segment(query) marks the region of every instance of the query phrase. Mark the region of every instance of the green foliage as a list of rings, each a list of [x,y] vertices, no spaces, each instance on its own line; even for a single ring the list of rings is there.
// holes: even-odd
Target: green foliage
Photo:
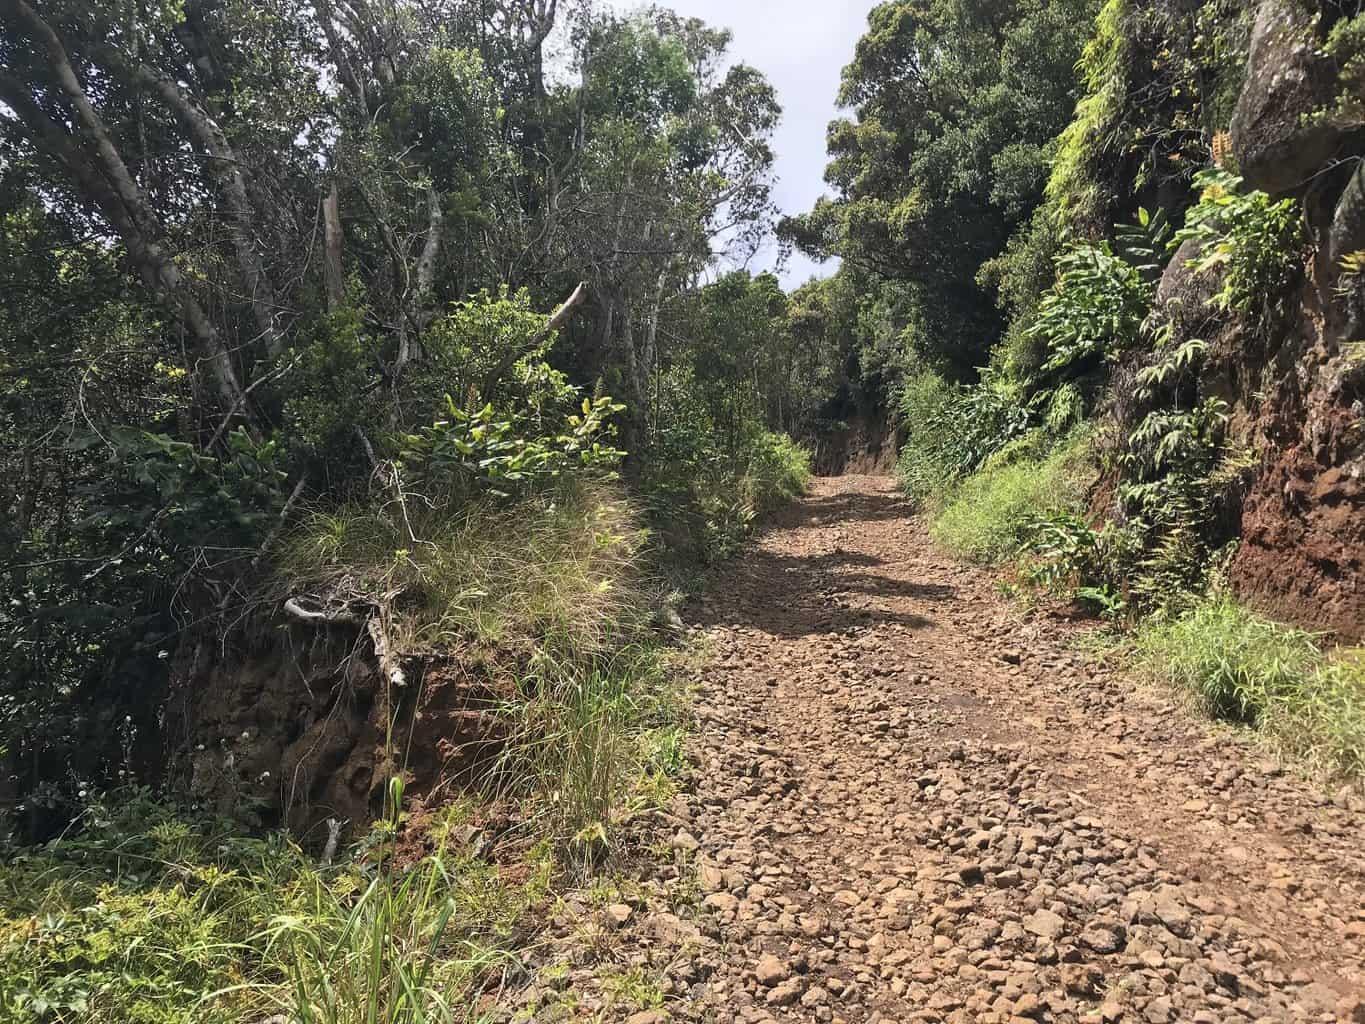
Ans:
[[[418,650],[458,647],[474,639],[526,654],[549,646],[566,659],[576,653],[589,660],[614,648],[645,613],[636,570],[645,540],[628,501],[610,488],[568,480],[559,488],[535,494],[514,503],[486,501],[452,507],[413,492],[379,506],[368,504],[311,512],[286,537],[279,561],[279,583],[285,594],[308,592],[383,602],[393,593],[393,623],[401,649]]]
[[[1029,537],[1034,517],[1078,512],[1090,481],[1086,437],[1078,435],[1044,457],[1022,455],[1015,459],[998,459],[952,490],[941,510],[935,515],[931,528],[934,538],[954,554],[975,562],[996,563],[1012,558]]]
[[[810,214],[786,222],[786,234],[813,256],[839,255],[847,264],[907,292],[894,334],[957,380],[970,379],[1000,328],[999,319],[975,281],[979,268],[1002,251],[1006,241],[1041,201],[1053,139],[1070,117],[1079,92],[1073,71],[1098,0],[1047,0],[1027,3],[993,0],[889,0],[874,6],[852,61],[845,70],[839,99],[855,116],[831,125],[827,175],[835,198],[821,200]]]
[[[1106,0],[1079,66],[1085,90],[1071,123],[1061,135],[1047,188],[1049,214],[1057,224],[1080,229],[1092,236],[1105,231],[1114,220],[1130,217],[1140,205],[1187,183],[1192,172],[1208,160],[1209,139],[1226,128],[1240,86],[1248,48],[1251,8],[1237,0],[1208,0],[1200,5],[1140,4],[1125,0]]]
[[[607,656],[588,664],[580,652],[557,651],[548,646],[537,652],[520,681],[520,698],[502,710],[506,720],[514,725],[514,737],[500,760],[497,777],[499,788],[533,792],[537,810],[537,826],[571,867],[594,868],[610,853],[618,828],[639,811],[655,809],[659,796],[670,791],[660,738],[676,728],[680,708],[672,679],[656,645],[643,633],[618,634],[616,648]]]
[[[492,492],[537,510],[610,469],[630,450],[627,481],[662,477],[651,442],[677,414],[654,404],[664,374],[689,371],[718,438],[708,453],[677,470],[681,478],[722,455],[730,483],[759,480],[741,504],[756,509],[782,489],[766,430],[809,432],[842,360],[826,356],[823,333],[795,339],[776,278],[736,275],[699,301],[696,283],[719,257],[743,264],[771,234],[772,136],[780,111],[772,87],[756,69],[727,59],[728,33],[659,9],[627,15],[575,5],[449,3],[435,12],[412,0],[352,12],[313,4],[152,5],[130,24],[117,10],[42,4],[0,32],[0,286],[0,397],[8,446],[0,467],[16,485],[0,519],[0,636],[9,651],[0,685],[0,745],[20,789],[52,803],[82,780],[152,769],[174,655],[258,606],[261,578],[279,579],[276,544],[305,509],[336,522],[316,532],[346,549],[363,523],[374,543],[354,545],[358,599],[396,563],[424,634],[430,598],[468,610],[459,557],[442,545],[470,513],[503,526]],[[71,127],[69,83],[108,133],[101,148]],[[143,764],[124,764],[117,724],[132,715]],[[292,578],[345,588],[342,566],[325,561]],[[572,296],[551,333],[545,312]],[[35,815],[30,828],[60,827],[60,816]]]
[[[1187,202],[1190,175],[1208,161],[1210,140],[1226,130],[1245,70],[1252,7],[1237,0],[1208,0],[1200,5],[1136,4],[1126,0],[1107,0],[1095,22],[1095,29],[1078,66],[1083,93],[1072,120],[1057,140],[1044,201],[1027,224],[1014,233],[1002,254],[983,265],[982,282],[994,286],[1011,317],[1003,363],[1032,373],[1040,358],[1023,334],[1032,324],[1041,297],[1053,282],[1052,263],[1061,240],[1074,232],[1093,243],[1112,233],[1113,222],[1136,216],[1144,205],[1177,222]]]
[[[1365,775],[1365,662],[1358,652],[1325,653],[1313,635],[1263,619],[1223,595],[1203,600],[1176,618],[1155,621],[1137,634],[1136,645],[1140,661],[1156,676],[1191,691],[1217,716],[1258,727],[1269,740],[1287,752],[1306,758],[1323,768],[1358,777]]]
[[[1139,554],[1133,532],[1111,522],[1096,531],[1080,514],[1063,510],[1031,514],[1023,532],[1021,575],[1027,582],[1045,589],[1054,595],[1073,598],[1107,618],[1119,618],[1128,608],[1126,577],[1128,568]]]
[[[763,514],[805,492],[811,473],[811,453],[786,435],[770,432],[751,420],[732,432],[716,428],[698,399],[691,375],[675,371],[660,382],[671,415],[659,424],[652,446],[652,457],[639,484],[648,501],[668,562],[712,564],[733,556]]]
[[[1278,303],[1301,266],[1300,251],[1304,238],[1298,203],[1292,199],[1275,200],[1260,190],[1245,191],[1241,178],[1216,168],[1199,173],[1195,181],[1200,190],[1199,202],[1188,211],[1184,227],[1175,236],[1176,244],[1190,239],[1200,244],[1200,255],[1189,264],[1200,273],[1217,270],[1223,285],[1212,301],[1220,310],[1265,318]]]
[[[1074,245],[1057,257],[1057,282],[1052,291],[1043,298],[1032,326],[1025,333],[1025,337],[1039,346],[1047,356],[1040,369],[1043,374],[1078,375],[1108,359],[1117,358],[1136,343],[1140,327],[1150,305],[1152,288],[1136,267],[1114,253],[1108,242],[1097,245]]]
[[[990,457],[1026,432],[1033,423],[1030,408],[1022,401],[1020,390],[1005,378],[988,373],[980,384],[968,386],[950,384],[933,372],[923,371],[905,381],[900,398],[901,426],[906,437],[898,465],[898,475],[907,493],[919,500],[930,500],[950,490],[956,483],[979,469]]]
[[[552,436],[526,436],[527,426],[499,416],[490,404],[472,413],[464,411],[447,395],[448,418],[401,439],[400,466],[413,469],[415,486],[432,493],[467,496],[485,492],[506,497],[509,489],[523,493],[553,486],[571,472],[603,471],[615,466],[626,453],[602,442],[610,434],[610,418],[625,407],[605,396],[582,401],[581,412],[567,417],[560,434]]]
[[[1339,125],[1358,126],[1365,124],[1365,12],[1343,17],[1333,25],[1323,49],[1333,60],[1337,67],[1338,93],[1335,106],[1324,113]]]
[[[1100,217],[1101,203],[1107,201],[1101,194],[1101,184],[1096,180],[1094,165],[1117,140],[1116,123],[1121,115],[1128,85],[1125,75],[1131,44],[1125,23],[1132,7],[1130,0],[1107,0],[1096,18],[1094,34],[1086,45],[1079,66],[1085,92],[1076,107],[1074,117],[1060,136],[1046,189],[1046,196],[1062,223],[1092,222]]]
[[[791,435],[810,435],[817,427],[819,408],[834,386],[837,356],[830,335],[835,303],[843,298],[832,285],[812,283],[789,298],[771,273],[752,276],[744,271],[727,274],[679,302],[677,312],[691,337],[661,343],[661,367],[655,378],[638,482],[672,563],[690,559],[707,564],[729,557],[749,533],[758,517],[803,492],[811,472],[811,456]]]
[[[481,982],[505,963],[513,928],[546,891],[548,862],[535,859],[527,882],[512,885],[491,865],[444,838],[454,827],[436,828],[436,853],[405,868],[393,862],[389,837],[382,829],[336,867],[322,866],[283,837],[243,838],[225,823],[176,810],[141,791],[123,790],[87,807],[73,833],[36,850],[10,851],[0,865],[0,965],[8,982],[0,990],[0,1020],[44,1024],[235,1024],[279,1014],[310,1024],[362,1024],[469,1021]]]

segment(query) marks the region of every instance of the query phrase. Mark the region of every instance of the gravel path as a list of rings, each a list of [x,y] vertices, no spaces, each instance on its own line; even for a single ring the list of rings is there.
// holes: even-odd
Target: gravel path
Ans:
[[[699,678],[696,790],[675,802],[668,823],[676,860],[628,902],[607,908],[614,961],[661,978],[662,1010],[606,1004],[607,1017],[643,1024],[666,1021],[972,1022],[1091,1021],[1102,1022],[1365,1021],[1365,806],[1345,791],[1334,798],[1286,773],[1242,739],[1220,732],[1160,693],[1147,692],[1077,653],[1064,623],[1027,623],[982,571],[954,564],[935,549],[909,507],[883,478],[819,480],[812,496],[783,515],[690,614],[712,641],[712,655]]]

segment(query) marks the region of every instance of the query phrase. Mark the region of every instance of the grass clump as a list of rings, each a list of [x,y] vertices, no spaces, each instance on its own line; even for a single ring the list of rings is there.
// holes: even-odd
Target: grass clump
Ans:
[[[595,655],[610,648],[647,611],[648,601],[639,584],[645,536],[628,501],[610,485],[565,481],[559,486],[512,503],[489,499],[457,508],[413,494],[379,507],[360,505],[307,515],[281,552],[280,577],[289,594],[310,591],[336,598],[386,603],[391,609],[395,644],[407,651],[443,649],[478,641],[521,652],[558,644],[564,653]]]
[[[1013,557],[1028,538],[1038,516],[1079,511],[1089,478],[1086,466],[1087,441],[1078,434],[1047,455],[1036,454],[1025,444],[1004,448],[981,471],[963,481],[949,493],[930,526],[933,538],[955,555],[979,563],[997,563]]]
[[[393,855],[392,830],[381,827],[341,863],[331,867],[312,860],[282,834],[252,839],[236,833],[232,825],[171,807],[142,791],[124,791],[86,809],[77,832],[38,848],[7,852],[0,867],[0,1021],[12,1024],[241,1024],[279,1017],[294,1024],[458,1024],[475,1020],[478,995],[510,961],[509,947],[523,915],[543,899],[549,876],[549,860],[536,860],[524,881],[512,883],[466,849],[438,839],[435,853],[403,867]],[[435,835],[453,834],[455,822],[448,822]]]
[[[1135,641],[1140,664],[1155,676],[1194,693],[1209,712],[1214,716],[1258,728],[1275,746],[1322,769],[1360,778],[1365,775],[1365,660],[1360,652],[1325,652],[1315,635],[1261,618],[1224,595],[1202,599],[1180,616],[1151,624],[1140,630]]]
[[[759,518],[806,493],[812,474],[812,453],[785,434],[753,430],[724,453],[710,439],[689,428],[672,431],[660,442],[660,452],[639,484],[649,500],[651,520],[658,527],[663,557],[671,573],[684,580],[699,564],[712,565],[733,556],[752,532]]]

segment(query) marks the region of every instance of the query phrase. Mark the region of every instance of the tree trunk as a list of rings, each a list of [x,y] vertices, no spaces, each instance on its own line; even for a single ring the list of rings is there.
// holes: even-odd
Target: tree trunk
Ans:
[[[324,270],[328,311],[334,313],[344,304],[346,287],[343,265],[343,236],[339,208],[339,188],[334,180],[323,202],[324,234]]]

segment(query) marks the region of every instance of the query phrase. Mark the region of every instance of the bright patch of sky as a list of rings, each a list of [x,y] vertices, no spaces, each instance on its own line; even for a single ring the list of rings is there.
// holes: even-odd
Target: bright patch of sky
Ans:
[[[775,87],[784,118],[773,140],[778,181],[774,198],[784,215],[809,210],[827,189],[822,178],[826,162],[825,138],[827,124],[838,115],[835,100],[843,67],[851,61],[856,43],[865,30],[867,16],[876,0],[658,0],[659,5],[733,31],[730,59],[752,65],[765,74]],[[795,287],[813,276],[828,276],[835,268],[834,263],[817,264],[799,253],[793,253],[782,275],[784,286]],[[772,269],[778,256],[775,244],[756,258],[751,270]],[[616,6],[624,10],[640,6],[627,0],[617,0]]]

